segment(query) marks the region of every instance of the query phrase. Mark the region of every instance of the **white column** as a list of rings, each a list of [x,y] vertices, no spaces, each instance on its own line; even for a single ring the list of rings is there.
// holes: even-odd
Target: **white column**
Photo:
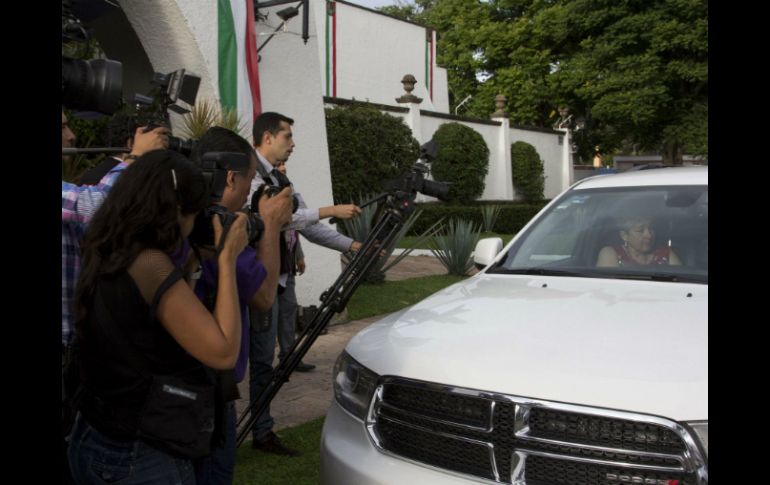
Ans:
[[[564,133],[562,149],[561,172],[560,191],[566,190],[573,182],[574,178],[574,174],[572,150],[571,131],[567,128],[562,129],[556,129]]]
[[[501,123],[498,133],[497,145],[490,152],[490,165],[488,174],[486,178],[486,185],[493,189],[490,194],[494,199],[507,200],[513,200],[515,195],[512,179],[511,154],[510,149],[511,145],[510,122],[506,116],[492,117],[492,121],[497,121]]]

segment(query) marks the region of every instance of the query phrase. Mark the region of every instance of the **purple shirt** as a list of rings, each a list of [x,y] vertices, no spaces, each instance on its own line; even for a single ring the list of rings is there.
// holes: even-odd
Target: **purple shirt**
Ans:
[[[236,280],[241,314],[242,328],[241,348],[235,367],[235,382],[241,382],[244,378],[249,357],[249,333],[248,302],[252,299],[267,275],[265,267],[256,258],[256,251],[252,248],[247,246],[240,254],[236,261]],[[195,294],[205,303],[207,294],[216,289],[218,282],[218,261],[214,258],[203,262],[201,277],[195,287]]]

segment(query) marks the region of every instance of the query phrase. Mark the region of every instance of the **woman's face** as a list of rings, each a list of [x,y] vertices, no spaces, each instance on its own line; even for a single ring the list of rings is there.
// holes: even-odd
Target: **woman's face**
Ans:
[[[185,239],[189,236],[193,229],[197,212],[187,215],[179,214],[179,223],[181,230],[182,238]]]
[[[655,232],[652,226],[652,222],[648,220],[649,221],[633,221],[627,231],[623,230],[621,232],[621,237],[627,245],[636,251],[645,254],[652,251],[655,238]]]

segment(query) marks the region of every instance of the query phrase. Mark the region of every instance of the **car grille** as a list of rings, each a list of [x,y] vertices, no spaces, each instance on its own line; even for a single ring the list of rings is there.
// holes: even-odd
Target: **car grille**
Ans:
[[[657,485],[699,485],[707,483],[707,468],[700,452],[686,430],[675,422],[656,417],[489,393],[397,378],[386,378],[377,388],[367,420],[367,428],[375,444],[383,451],[416,462],[458,474],[467,475],[497,483],[540,485],[566,484],[573,485],[610,485],[626,483]]]

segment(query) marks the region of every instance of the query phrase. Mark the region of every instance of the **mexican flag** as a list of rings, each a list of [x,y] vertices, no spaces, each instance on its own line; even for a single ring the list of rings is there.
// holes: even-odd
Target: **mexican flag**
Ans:
[[[218,69],[219,91],[222,108],[237,109],[238,116],[253,121],[261,112],[261,98],[259,84],[256,37],[253,6],[253,0],[218,0]]]

